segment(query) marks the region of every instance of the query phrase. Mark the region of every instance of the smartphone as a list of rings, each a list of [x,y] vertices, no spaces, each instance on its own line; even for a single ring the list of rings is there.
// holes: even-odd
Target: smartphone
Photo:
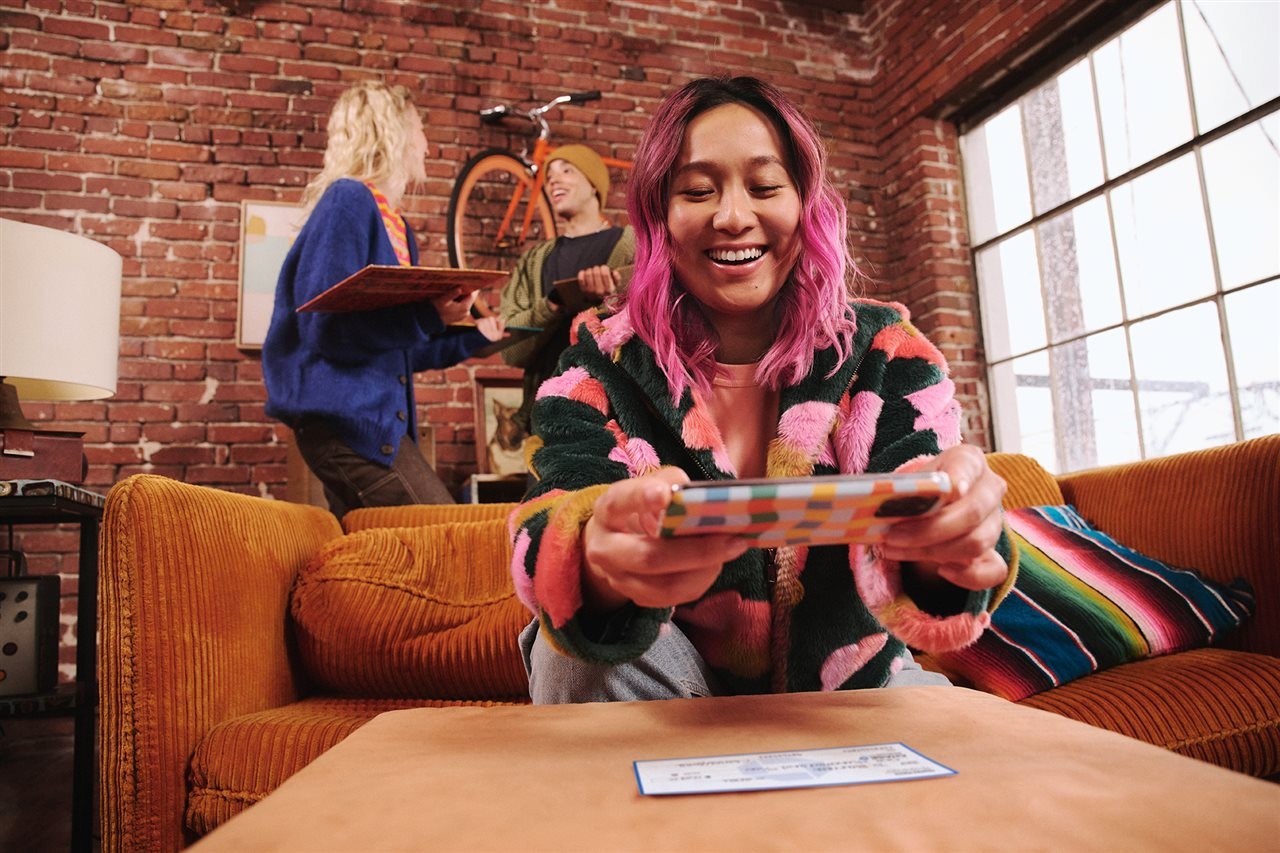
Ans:
[[[942,472],[919,472],[691,482],[672,486],[672,498],[661,523],[661,537],[733,533],[760,547],[879,542],[893,521],[930,514],[940,507],[951,491],[950,479]]]

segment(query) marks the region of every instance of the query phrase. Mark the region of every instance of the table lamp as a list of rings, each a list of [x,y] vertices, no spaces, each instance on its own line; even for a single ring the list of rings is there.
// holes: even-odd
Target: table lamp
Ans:
[[[22,412],[19,400],[66,401],[100,399],[116,393],[122,258],[117,252],[88,238],[50,228],[0,218],[0,480],[52,479],[81,484],[85,473],[82,433],[38,429]]]

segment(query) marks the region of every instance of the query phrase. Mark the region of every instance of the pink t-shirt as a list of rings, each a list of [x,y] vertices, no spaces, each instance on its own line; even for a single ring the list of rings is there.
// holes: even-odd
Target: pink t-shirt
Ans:
[[[779,399],[778,391],[763,387],[756,382],[754,375],[759,363],[746,364],[718,364],[719,374],[714,381],[709,407],[711,416],[723,438],[729,458],[735,466],[739,478],[765,476],[768,444],[776,434]]]

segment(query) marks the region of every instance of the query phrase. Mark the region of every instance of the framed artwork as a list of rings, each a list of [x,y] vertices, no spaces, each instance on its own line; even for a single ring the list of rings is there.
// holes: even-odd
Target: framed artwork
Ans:
[[[270,320],[278,275],[288,251],[301,228],[303,217],[300,205],[284,202],[242,200],[241,207],[239,302],[237,321],[237,346],[244,349],[261,349]]]
[[[475,382],[475,441],[478,473],[504,476],[525,474],[526,470],[524,459],[524,444],[528,434],[514,422],[514,416],[520,407],[523,396],[523,381],[518,378],[477,376]]]

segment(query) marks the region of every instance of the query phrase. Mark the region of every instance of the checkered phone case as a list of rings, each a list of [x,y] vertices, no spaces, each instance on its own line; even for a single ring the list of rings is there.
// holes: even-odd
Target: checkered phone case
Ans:
[[[733,533],[760,547],[802,544],[812,545],[879,541],[892,523],[901,518],[927,514],[938,507],[951,488],[948,476],[939,472],[818,476],[803,478],[710,481],[673,485],[672,501],[665,512],[660,533],[665,536]]]

